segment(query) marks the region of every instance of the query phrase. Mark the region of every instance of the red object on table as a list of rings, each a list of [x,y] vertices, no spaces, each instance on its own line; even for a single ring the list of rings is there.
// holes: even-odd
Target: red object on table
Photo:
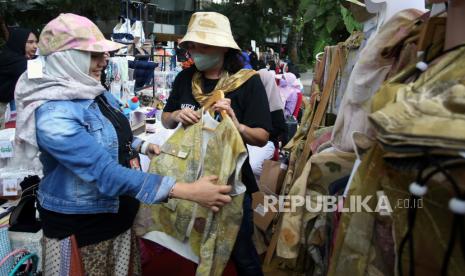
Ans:
[[[16,121],[10,121],[8,122],[5,123],[5,128],[16,128]]]

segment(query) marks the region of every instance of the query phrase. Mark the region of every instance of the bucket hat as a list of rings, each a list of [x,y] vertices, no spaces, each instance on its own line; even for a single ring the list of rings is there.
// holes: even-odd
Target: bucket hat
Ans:
[[[125,46],[125,45],[105,39],[104,35],[92,21],[85,17],[70,13],[64,13],[55,18],[46,25],[40,35],[38,47],[39,47],[39,53],[45,56],[52,53],[72,49],[93,52],[108,52],[117,50]]]
[[[233,37],[229,21],[227,17],[217,12],[196,12],[191,16],[187,31],[180,43],[180,47],[186,47],[186,42],[195,42],[213,46],[230,48],[240,50],[240,48],[235,41]]]

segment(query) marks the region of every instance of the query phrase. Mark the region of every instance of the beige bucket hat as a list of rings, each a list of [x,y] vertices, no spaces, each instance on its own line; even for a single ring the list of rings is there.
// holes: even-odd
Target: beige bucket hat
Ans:
[[[240,50],[240,48],[235,41],[233,37],[229,21],[227,17],[217,12],[196,12],[191,16],[187,31],[180,43],[180,47],[186,47],[186,42],[194,42],[214,46],[231,48]]]

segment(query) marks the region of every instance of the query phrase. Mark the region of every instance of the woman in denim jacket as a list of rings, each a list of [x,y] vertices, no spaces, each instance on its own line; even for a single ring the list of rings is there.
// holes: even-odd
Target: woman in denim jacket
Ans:
[[[140,172],[137,153],[141,151],[150,155],[159,153],[157,146],[133,139],[129,123],[121,112],[116,99],[102,87],[99,81],[101,72],[106,65],[105,52],[118,50],[123,45],[106,40],[98,28],[87,18],[71,14],[62,14],[46,25],[40,36],[39,46],[43,68],[37,72],[32,68],[20,77],[16,90],[16,100],[18,104],[17,140],[21,142],[19,146],[34,154],[40,151],[40,159],[44,168],[44,177],[38,188],[38,206],[44,231],[43,270],[46,276],[63,272],[67,275],[140,275],[140,264],[136,240],[131,229],[140,202],[151,204],[165,201],[169,196],[195,201],[216,211],[231,200],[227,194],[231,187],[215,185],[216,176],[205,177],[193,183],[178,183],[174,178]]]

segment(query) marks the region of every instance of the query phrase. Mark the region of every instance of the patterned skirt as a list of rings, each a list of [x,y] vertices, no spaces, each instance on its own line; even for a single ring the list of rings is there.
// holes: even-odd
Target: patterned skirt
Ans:
[[[115,238],[98,243],[78,248],[74,236],[60,240],[43,237],[43,271],[45,276],[54,275],[64,276],[71,275],[114,276],[141,275],[140,254],[138,241],[132,230],[130,229]]]

